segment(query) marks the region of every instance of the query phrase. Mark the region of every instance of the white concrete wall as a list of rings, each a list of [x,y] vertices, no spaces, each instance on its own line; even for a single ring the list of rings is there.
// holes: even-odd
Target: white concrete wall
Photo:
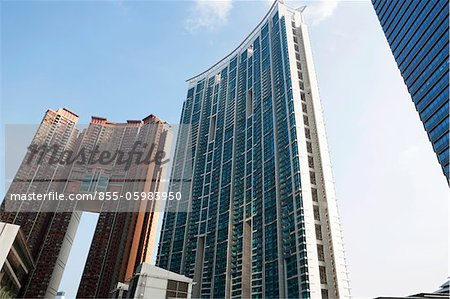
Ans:
[[[13,244],[16,237],[19,232],[20,227],[17,225],[15,225],[3,222],[0,222],[0,269],[2,268],[12,247]]]

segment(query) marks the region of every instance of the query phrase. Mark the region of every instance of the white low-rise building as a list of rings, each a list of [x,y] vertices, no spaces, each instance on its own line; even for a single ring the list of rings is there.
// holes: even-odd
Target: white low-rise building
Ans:
[[[154,265],[143,263],[136,270],[136,272],[130,282],[127,294],[127,298],[143,298],[147,299],[162,298],[191,298],[192,289],[193,283],[192,279],[184,276],[161,268]]]

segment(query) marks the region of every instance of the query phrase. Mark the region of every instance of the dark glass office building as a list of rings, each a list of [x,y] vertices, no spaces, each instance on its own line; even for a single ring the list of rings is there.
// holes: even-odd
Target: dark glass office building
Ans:
[[[449,180],[449,50],[449,0],[416,0],[412,1],[390,0],[371,0],[403,78],[428,135],[445,175]]]
[[[234,51],[204,72],[188,80],[188,89],[181,116],[182,129],[178,136],[172,175],[182,175],[183,180],[171,180],[170,191],[181,192],[181,200],[168,202],[162,233],[158,259],[159,266],[194,279],[193,298],[350,298],[350,292],[330,162],[321,107],[307,28],[302,15],[303,8],[293,10],[280,1],[275,3],[265,17]],[[192,170],[190,181],[185,169]],[[191,126],[190,134],[186,132],[184,126]]]

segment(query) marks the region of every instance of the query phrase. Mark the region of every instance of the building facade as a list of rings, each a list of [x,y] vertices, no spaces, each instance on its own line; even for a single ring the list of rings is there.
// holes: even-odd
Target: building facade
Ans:
[[[40,163],[36,162],[37,156],[32,163],[33,152],[28,150],[7,192],[0,211],[0,221],[17,225],[21,228],[28,247],[35,264],[34,270],[30,272],[27,280],[18,293],[18,297],[34,298],[41,297],[55,297],[62,274],[59,267],[64,267],[69,252],[62,250],[74,237],[79,220],[79,214],[72,216],[65,213],[56,213],[43,210],[44,203],[40,201],[11,201],[11,194],[42,194],[50,192],[62,192],[63,184],[59,179],[67,176],[67,168],[60,164]],[[54,155],[61,155],[64,150],[73,150],[75,145],[78,133],[75,127],[79,116],[67,109],[49,110],[45,114],[32,140],[31,145],[46,145],[49,149],[56,145],[57,151]],[[48,152],[43,155],[44,160],[50,158],[52,152]],[[48,255],[44,253],[52,252]]]
[[[130,281],[126,296],[121,297],[124,298],[149,299],[160,298],[185,298],[190,299],[191,297],[193,283],[192,279],[176,273],[174,273],[147,263],[143,263],[136,268],[136,272]]]
[[[88,210],[100,213],[94,235],[77,294],[78,298],[107,298],[118,282],[125,282],[131,279],[136,268],[142,263],[152,261],[155,247],[159,213],[163,209],[158,207],[162,202],[145,200],[135,203],[123,202],[119,201],[97,207],[84,207],[80,210]],[[93,165],[78,167],[74,166],[67,187],[72,192],[116,192],[125,198],[131,194],[163,191],[160,178],[164,177],[165,168],[154,163],[146,164],[132,164],[128,170],[126,164],[115,163],[106,165]],[[121,151],[129,154],[137,141],[155,145],[151,158],[159,151],[167,152],[170,136],[169,125],[152,115],[141,121],[129,121],[125,123],[109,123],[105,118],[93,117],[89,128],[81,134],[81,147],[93,149],[96,145],[101,153],[105,150],[111,152]]]
[[[338,213],[323,118],[307,29],[301,9],[292,9],[277,0],[261,22],[235,50],[208,70],[188,80],[189,87],[182,111],[181,124],[189,127],[179,131],[172,174],[183,174],[184,180],[171,180],[169,190],[182,193],[181,200],[167,204],[161,236],[157,265],[194,279],[193,297],[218,298],[349,298],[350,292]],[[186,169],[192,169],[189,181]]]
[[[431,1],[425,0],[406,1],[388,0],[371,0],[390,47],[423,125],[448,182],[449,179],[449,51],[449,19],[448,0],[435,0]]]
[[[0,222],[0,298],[16,298],[19,294],[20,290],[27,280],[29,274],[32,270],[34,266],[34,262],[29,251],[24,237],[18,225],[9,224],[4,222]]]
[[[75,128],[78,116],[66,109],[48,110],[37,131],[30,147],[8,191],[0,212],[0,219],[5,222],[17,224],[24,230],[24,235],[35,263],[35,267],[24,286],[20,289],[19,296],[28,298],[51,297],[57,296],[58,289],[83,210],[100,214],[77,295],[84,298],[106,298],[117,283],[131,278],[136,267],[144,262],[150,262],[153,258],[158,221],[158,206],[162,203],[147,200],[135,201],[126,201],[134,194],[162,191],[161,179],[164,175],[166,166],[155,163],[124,163],[132,153],[136,156],[139,149],[148,161],[154,161],[157,154],[161,152],[168,152],[170,134],[170,126],[156,117],[151,115],[142,120],[130,120],[125,123],[113,123],[104,118],[93,117],[88,127],[80,133]],[[94,195],[94,200],[82,201],[73,200],[60,202],[54,201],[15,201],[11,199],[12,194],[29,194],[33,192],[39,194],[57,192],[66,196],[85,195]],[[116,200],[100,199],[107,192],[117,195]],[[34,149],[43,147],[57,150],[33,152]],[[56,155],[58,163],[49,163]],[[97,201],[94,194],[98,194]]]

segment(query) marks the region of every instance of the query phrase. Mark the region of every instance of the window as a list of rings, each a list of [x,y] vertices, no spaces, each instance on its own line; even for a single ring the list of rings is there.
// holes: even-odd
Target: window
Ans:
[[[316,184],[316,182],[315,173],[312,171],[310,171],[310,176],[311,184]]]
[[[311,188],[312,195],[312,199],[314,202],[318,202],[318,193],[316,188]]]
[[[324,256],[324,249],[323,245],[319,244],[317,245],[318,259],[320,261],[325,261]]]
[[[305,128],[305,134],[306,138],[311,139],[310,129],[309,128]]]
[[[172,280],[168,280],[167,286],[166,297],[167,298],[187,298],[188,287],[188,283]]]
[[[315,205],[313,208],[314,218],[316,220],[320,221],[320,216],[319,207]]]
[[[251,46],[247,49],[248,57],[248,58],[252,56],[254,52],[253,45],[249,45]]]
[[[308,153],[312,153],[312,146],[311,142],[307,141],[306,143],[307,147],[307,151]]]
[[[215,84],[216,84],[220,83],[221,79],[221,73],[217,73],[219,74],[216,74],[214,80],[215,78]]]
[[[178,285],[178,291],[185,292],[187,293],[188,291],[188,283],[183,282],[179,282]]]
[[[303,117],[304,119],[304,123],[307,127],[309,125],[309,121],[307,116],[304,115]]]
[[[301,100],[304,102],[306,102],[306,97],[304,92],[302,92],[300,93],[301,97]]]
[[[304,113],[307,113],[307,107],[305,103],[302,103],[302,109]]]
[[[309,166],[310,168],[314,168],[314,161],[312,156],[308,156],[308,160]]]
[[[250,90],[247,90],[247,96],[246,103],[247,101],[246,108],[246,117],[248,117],[253,114],[252,108],[253,98],[253,94],[252,89],[248,89]]]
[[[306,89],[304,87],[304,85],[302,81],[299,81],[299,85],[301,90],[302,90]]]
[[[176,292],[177,288],[177,282],[173,280],[168,280],[167,289],[170,290],[175,290]]]
[[[213,141],[215,139],[216,123],[216,115],[215,115],[211,117],[210,122],[209,138],[209,142]]]
[[[326,299],[330,298],[328,296],[328,290],[326,289],[322,289],[321,291],[322,299]]]
[[[326,272],[326,268],[323,266],[319,266],[320,280],[322,284],[326,284],[327,282]]]
[[[323,240],[322,232],[321,229],[321,225],[317,224],[315,226],[316,235],[316,239],[319,240]]]

